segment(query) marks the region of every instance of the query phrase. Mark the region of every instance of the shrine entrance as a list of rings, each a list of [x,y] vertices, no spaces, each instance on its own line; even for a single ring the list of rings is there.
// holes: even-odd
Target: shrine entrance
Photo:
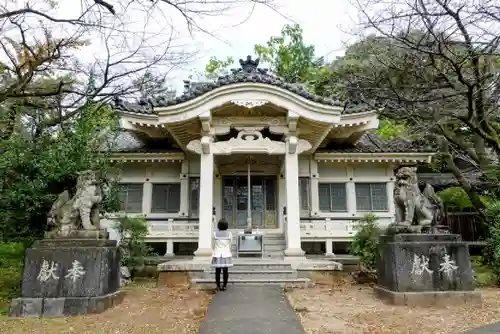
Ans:
[[[277,175],[268,176],[256,175],[234,175],[232,176],[222,176],[222,204],[223,216],[229,223],[230,229],[245,229],[251,221],[252,228],[267,229],[273,229],[277,228]]]

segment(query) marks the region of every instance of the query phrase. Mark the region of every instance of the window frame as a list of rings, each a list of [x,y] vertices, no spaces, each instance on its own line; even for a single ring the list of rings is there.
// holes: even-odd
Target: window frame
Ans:
[[[359,212],[388,212],[389,210],[389,195],[387,189],[387,183],[385,182],[355,182],[355,189],[356,207],[356,211]],[[374,199],[372,187],[374,185],[383,185],[384,189],[385,199],[385,209],[376,209],[378,210],[373,209],[374,205],[373,204],[373,197]],[[358,200],[358,191],[357,187],[358,183],[360,185],[368,185],[369,187],[369,198],[370,208],[368,209],[359,209],[358,206],[359,201]]]
[[[151,202],[150,213],[155,214],[179,214],[181,205],[181,183],[179,182],[154,182],[152,183],[151,184]],[[175,209],[177,210],[169,211],[168,205],[165,206],[165,211],[159,211],[156,207],[155,209],[154,201],[155,195],[154,197],[155,189],[154,191],[155,186],[176,186],[178,190],[178,208]],[[165,193],[166,199],[165,197],[165,202],[168,203],[169,199],[169,191],[168,189]]]
[[[118,187],[120,188],[119,199],[120,197],[120,207],[119,212],[138,214],[143,213],[144,190],[144,183],[142,182],[121,182],[123,183],[118,183]],[[130,211],[128,207],[129,190],[129,186],[136,186],[136,185],[140,186],[140,197],[141,199],[139,207],[139,211]],[[121,192],[124,191],[124,189],[126,194],[125,197],[125,201],[124,203],[121,199]]]
[[[318,185],[318,204],[319,210],[320,212],[331,213],[348,213],[349,209],[348,207],[347,190],[347,182],[319,182]],[[345,196],[344,197],[345,200],[343,204],[344,204],[344,208],[341,210],[337,210],[333,209],[334,205],[333,206],[332,186],[335,185],[343,185],[344,192]],[[329,210],[324,210],[321,206],[321,193],[320,188],[321,190],[322,185],[328,185]]]

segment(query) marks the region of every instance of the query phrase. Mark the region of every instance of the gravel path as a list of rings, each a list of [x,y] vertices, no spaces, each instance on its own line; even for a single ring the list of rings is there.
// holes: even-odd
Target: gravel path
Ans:
[[[154,281],[125,287],[127,294],[123,303],[100,314],[82,316],[58,318],[34,318],[14,319],[4,316],[0,316],[0,334],[54,334],[58,333],[93,334],[168,334],[189,334],[196,333],[200,322],[204,315],[211,296],[202,291],[190,290],[183,288],[156,288]]]
[[[217,292],[208,308],[208,312],[199,329],[198,334],[253,334],[258,333],[301,334],[305,333],[297,317],[287,299],[282,288],[270,286],[231,286],[225,291]]]
[[[474,329],[466,332],[463,332],[463,334],[495,334],[500,333],[500,323],[495,323],[493,324],[492,324]]]
[[[388,305],[384,303],[375,296],[371,287],[357,284],[347,284],[335,284],[319,286],[309,289],[297,289],[287,293],[292,305],[297,312],[304,328],[307,333],[324,333],[355,334],[364,333],[377,334],[382,333],[393,334],[428,334],[487,334],[500,333],[500,326],[480,328],[489,324],[498,322],[500,318],[500,288],[480,289],[483,301],[481,305],[455,304],[451,303],[446,307],[411,307]]]

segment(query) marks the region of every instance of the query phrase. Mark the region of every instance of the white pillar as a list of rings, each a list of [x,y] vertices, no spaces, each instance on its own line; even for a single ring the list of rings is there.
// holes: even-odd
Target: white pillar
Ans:
[[[388,210],[391,215],[392,218],[394,218],[395,212],[394,191],[395,183],[394,181],[389,181],[387,184],[387,190],[388,206]]]
[[[333,249],[333,244],[332,239],[326,239],[325,243],[326,247],[326,251],[325,256],[334,256]]]
[[[166,257],[173,257],[174,255],[174,243],[172,239],[168,239],[166,242],[166,253],[163,255]]]
[[[357,212],[356,203],[356,194],[354,176],[354,171],[352,167],[348,165],[347,170],[348,181],[346,184],[346,192],[347,210],[350,217],[355,216],[356,212]]]
[[[149,214],[151,213],[152,201],[152,184],[150,181],[146,181],[143,185],[143,189],[142,208],[142,213],[145,214]]]
[[[295,149],[292,154],[289,146],[291,141],[295,141],[295,146],[297,141],[296,137],[287,138],[287,144],[285,156],[285,178],[287,195],[286,196],[287,224],[286,236],[287,243],[287,247],[284,253],[288,257],[303,257],[305,253],[301,247],[300,224],[300,212],[299,189],[299,180],[298,176],[299,174],[298,155]]]
[[[318,164],[316,160],[312,156],[310,159],[310,180],[311,184],[310,188],[311,208],[311,216],[317,216],[319,213],[319,181]]]
[[[187,217],[189,214],[189,160],[183,160],[181,168],[180,181],[180,210],[179,215],[182,216]]]
[[[214,173],[214,163],[212,147],[211,146],[207,152],[202,151],[200,155],[200,187],[199,191],[200,195],[199,204],[199,227],[198,248],[194,253],[196,257],[210,257],[212,254],[212,229],[213,207],[213,195]]]

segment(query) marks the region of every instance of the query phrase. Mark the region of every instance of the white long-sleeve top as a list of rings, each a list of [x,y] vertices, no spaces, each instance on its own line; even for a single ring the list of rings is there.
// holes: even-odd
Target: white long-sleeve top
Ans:
[[[231,249],[232,241],[232,233],[227,231],[218,231],[214,233],[214,238],[213,257],[218,257],[227,258],[232,257]]]

